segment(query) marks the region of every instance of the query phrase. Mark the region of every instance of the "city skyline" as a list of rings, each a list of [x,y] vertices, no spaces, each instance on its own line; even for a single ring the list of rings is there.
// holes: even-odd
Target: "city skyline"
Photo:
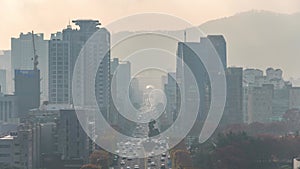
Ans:
[[[300,69],[298,62],[300,55],[300,0],[272,0],[268,1],[254,0],[130,0],[62,0],[0,0],[0,19],[2,24],[0,38],[0,169],[177,169],[232,169],[236,168],[249,169],[300,169]]]

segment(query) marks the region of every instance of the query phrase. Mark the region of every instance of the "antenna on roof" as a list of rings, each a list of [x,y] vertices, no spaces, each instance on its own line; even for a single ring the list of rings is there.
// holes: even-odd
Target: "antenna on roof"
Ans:
[[[71,30],[72,26],[71,28],[71,22],[69,18],[69,22],[67,26],[68,30],[70,28]]]
[[[186,42],[186,35],[187,37],[186,32],[186,28],[184,31],[184,42]]]

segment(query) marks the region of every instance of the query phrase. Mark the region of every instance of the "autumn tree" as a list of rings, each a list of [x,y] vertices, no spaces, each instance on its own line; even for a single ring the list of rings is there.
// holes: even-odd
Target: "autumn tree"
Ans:
[[[90,163],[97,166],[101,166],[102,169],[108,169],[109,167],[112,163],[112,154],[109,153],[109,152],[102,150],[96,150],[98,151],[94,151],[90,156]]]
[[[88,165],[84,165],[79,169],[102,169],[100,167],[93,164],[86,164]]]

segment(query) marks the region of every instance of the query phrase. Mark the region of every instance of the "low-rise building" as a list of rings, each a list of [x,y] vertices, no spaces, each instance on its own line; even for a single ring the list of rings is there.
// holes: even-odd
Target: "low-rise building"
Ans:
[[[23,152],[24,145],[24,141],[22,136],[19,137],[20,133],[16,132],[11,132],[7,135],[3,135],[5,136],[0,137],[0,164],[1,168],[3,166],[21,168],[29,168],[27,159],[22,158],[25,157],[27,157],[28,152]]]

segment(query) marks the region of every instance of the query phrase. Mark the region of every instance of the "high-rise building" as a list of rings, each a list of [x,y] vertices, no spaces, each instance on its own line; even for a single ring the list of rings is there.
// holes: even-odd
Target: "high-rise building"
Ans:
[[[52,35],[51,39],[49,42],[49,97],[49,102],[51,103],[60,104],[67,103],[71,103],[71,73],[70,52],[70,44],[68,41],[64,41],[53,35]]]
[[[139,107],[140,109],[143,100],[142,99],[142,91],[140,90],[139,79],[134,77],[133,77],[130,82],[129,91],[129,97],[131,102],[134,107],[138,109]]]
[[[19,125],[16,133],[17,137],[16,138],[16,144],[15,144],[17,152],[14,154],[19,156],[18,157],[16,161],[16,167],[19,168],[26,168],[31,169],[35,166],[33,165],[34,159],[32,158],[33,156],[33,147],[32,136],[32,132],[29,126],[27,125],[22,125]]]
[[[167,78],[167,82],[164,86],[164,91],[166,96],[167,102],[164,115],[164,123],[161,123],[161,124],[165,125],[160,128],[168,128],[175,120],[177,112],[177,106],[176,102],[177,98],[176,93],[177,86],[176,79],[176,73],[174,72],[169,72]]]
[[[113,102],[111,105],[113,104],[117,106],[117,107],[120,111],[124,110],[127,103],[124,100],[129,97],[129,86],[131,78],[131,69],[130,62],[128,61],[121,61],[117,58],[114,58],[111,62],[111,73],[112,79],[111,83]],[[114,124],[118,124],[118,113],[114,112],[116,113],[111,114],[110,121]]]
[[[270,121],[281,121],[282,117],[285,113],[285,112],[289,110],[290,92],[291,86],[286,86],[282,88],[277,88],[272,84],[274,87],[272,103],[272,117],[270,117]]]
[[[104,28],[99,28],[100,24],[98,20],[75,20],[72,22],[79,26],[79,29],[72,29],[70,25],[60,33],[53,34],[49,43],[49,102],[55,104],[73,104],[72,95],[72,80],[74,68],[77,58],[81,54],[94,57],[97,57],[105,55],[99,67],[97,67],[98,63],[95,63],[95,59],[86,59],[84,65],[80,65],[83,71],[78,73],[84,74],[82,81],[75,84],[77,89],[78,88],[82,89],[82,98],[80,95],[82,105],[88,105],[91,103],[90,96],[95,94],[100,108],[105,117],[109,116],[108,109],[109,111],[110,89],[110,37],[110,33]],[[92,93],[89,90],[85,89],[86,83],[90,83],[90,81],[83,80],[90,76],[91,69],[98,70],[96,76],[95,89]],[[97,32],[98,38],[94,44],[91,45],[94,47],[85,47],[89,49],[82,48],[87,41],[95,32]]]
[[[207,37],[210,41],[214,47],[219,56],[224,67],[224,71],[227,67],[227,49],[226,42],[224,36],[220,35],[208,35]]]
[[[61,159],[62,152],[57,148],[59,147],[58,143],[59,137],[58,132],[58,128],[60,121],[60,109],[70,109],[72,105],[58,104],[50,104],[44,103],[40,108],[32,109],[29,114],[29,118],[27,118],[26,124],[30,125],[31,137],[31,141],[32,143],[31,148],[33,153],[30,155],[32,160],[32,164],[33,168],[63,168],[63,162]]]
[[[208,77],[207,73],[203,64],[200,60],[195,52],[196,51],[202,52],[206,52],[207,49],[199,43],[195,42],[179,42],[178,46],[178,50],[177,52],[178,58],[183,59],[179,61],[183,62],[181,63],[177,63],[177,71],[176,73],[177,77],[176,77],[178,82],[182,84],[183,84],[184,88],[188,91],[193,89],[193,86],[190,85],[191,79],[186,79],[189,77],[185,74],[187,73],[183,66],[181,65],[184,63],[189,67],[194,76],[198,86],[198,90],[200,94],[200,111],[202,115],[208,108],[207,107],[207,92],[206,92],[209,85]],[[193,102],[196,101],[192,98],[188,98],[191,102],[188,103],[199,104]]]
[[[38,70],[15,70],[15,96],[17,97],[18,101],[18,106],[19,116],[21,119],[26,117],[30,109],[38,108],[40,105],[40,71]]]
[[[193,133],[198,134],[200,133],[201,126],[206,118],[207,114],[209,110],[211,95],[210,83],[208,73],[205,67],[208,66],[213,66],[211,65],[204,65],[199,56],[206,58],[218,56],[225,69],[227,65],[226,60],[227,62],[226,45],[225,38],[221,35],[210,35],[207,37],[201,37],[200,42],[178,42],[177,57],[180,59],[177,63],[176,78],[179,84],[183,84],[185,91],[185,98],[189,99],[185,103],[193,105],[199,104],[199,108],[198,117],[197,121],[192,130]],[[187,68],[185,68],[183,62],[188,66],[196,80],[197,86],[190,84],[191,80],[187,74]],[[197,99],[193,98],[194,96],[192,91],[199,90],[200,104],[195,102]],[[213,74],[219,74],[218,70],[214,70]],[[178,108],[180,103],[180,101],[177,99]]]
[[[18,109],[17,100],[16,96],[12,95],[4,95],[4,94],[0,92],[0,122],[18,122]]]
[[[34,55],[33,42],[33,38],[32,33],[30,33],[24,34],[22,32],[18,38],[11,38],[11,65],[12,73],[16,70],[32,70],[34,66],[33,59]],[[39,65],[38,63],[38,69],[40,69],[41,85],[41,100],[45,101],[48,100],[48,44],[47,40],[44,39],[44,35],[42,33],[40,34],[34,34],[34,41],[35,45],[36,53],[39,57],[38,58]],[[11,75],[14,77],[14,74]]]
[[[247,115],[248,123],[259,122],[264,123],[271,122],[273,117],[272,104],[274,92],[274,86],[271,84],[267,84],[260,87],[253,87],[248,90],[247,109]]]
[[[293,109],[295,108],[300,109],[300,87],[292,87],[291,89],[290,87],[289,94],[289,109]]]
[[[111,94],[111,90],[110,61],[111,56],[110,51],[110,34],[108,30],[104,28],[100,28],[100,29],[97,36],[98,36],[98,40],[99,44],[95,44],[97,47],[93,50],[93,54],[95,57],[99,57],[99,56],[103,57],[102,62],[101,60],[100,64],[98,68],[96,63],[91,60],[85,66],[85,70],[86,70],[85,74],[89,74],[89,68],[97,69],[97,71],[95,81],[95,93],[83,92],[86,93],[85,101],[88,105],[90,102],[90,95],[93,94],[96,96],[96,99],[101,112],[103,115],[108,121],[110,123],[112,122],[108,120],[111,119],[109,111],[110,109]],[[86,80],[85,83],[87,82]]]
[[[88,157],[92,150],[91,147],[89,139],[87,135],[83,129],[81,125],[87,125],[87,122],[86,124],[82,124],[82,120],[81,123],[78,121],[76,113],[74,109],[62,109],[64,110],[60,110],[59,116],[58,127],[57,125],[58,133],[58,149],[62,156],[61,158],[64,160],[69,160],[80,159],[84,161],[84,162],[88,162]]]
[[[244,122],[243,111],[243,68],[239,68],[231,67],[229,69],[228,67],[226,71],[227,89],[226,105],[225,107],[221,123],[221,125],[240,124]]]
[[[73,85],[79,90],[77,98],[80,98],[80,100],[77,104],[84,106],[89,106],[94,105],[93,95],[96,96],[97,103],[100,110],[103,115],[106,119],[110,119],[109,114],[110,104],[110,66],[110,34],[108,30],[104,28],[96,27],[100,25],[99,21],[91,20],[76,20],[75,23],[80,26],[79,32],[86,37],[91,36],[92,31],[97,32],[94,37],[94,38],[87,42],[88,44],[81,50],[80,55],[84,56],[84,61],[82,65],[78,65],[78,72],[73,72],[82,77]],[[91,91],[89,87],[91,83],[90,79],[95,79],[95,91]],[[96,76],[90,73],[96,71],[97,69]],[[98,63],[99,60],[100,57],[102,62]]]

